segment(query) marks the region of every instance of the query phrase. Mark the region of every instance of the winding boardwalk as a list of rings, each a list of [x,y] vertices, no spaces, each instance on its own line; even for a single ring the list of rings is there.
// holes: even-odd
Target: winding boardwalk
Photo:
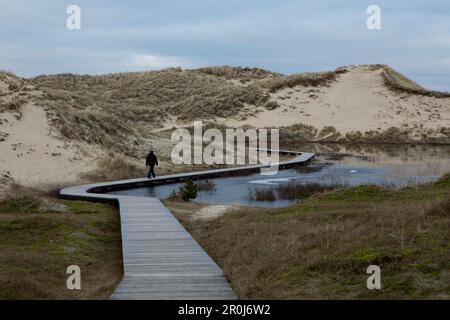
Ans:
[[[131,299],[136,300],[159,299],[211,299],[215,300],[224,299],[236,299],[236,296],[226,280],[222,271],[219,267],[198,244],[163,204],[159,199],[148,197],[141,197],[105,194],[100,192],[182,181],[191,178],[195,180],[221,176],[238,172],[255,171],[268,166],[264,165],[251,165],[239,167],[193,172],[163,176],[150,180],[145,178],[84,185],[65,188],[60,191],[60,195],[65,198],[82,200],[111,202],[119,204],[121,224],[124,277],[113,293],[110,299]],[[309,162],[315,155],[311,153],[303,153],[280,150],[280,153],[291,153],[297,155],[294,159],[279,163],[280,169]]]

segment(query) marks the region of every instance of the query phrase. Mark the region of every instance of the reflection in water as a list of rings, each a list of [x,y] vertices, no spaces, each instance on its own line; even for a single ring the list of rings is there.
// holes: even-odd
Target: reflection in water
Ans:
[[[367,146],[345,146],[333,145],[332,147],[326,146],[307,145],[297,149],[319,152],[316,159],[311,165],[280,171],[277,175],[268,177],[257,174],[213,179],[215,186],[215,191],[200,191],[195,201],[209,203],[237,204],[250,206],[273,207],[281,207],[295,203],[295,200],[254,201],[248,199],[248,188],[266,188],[276,185],[290,182],[352,185],[367,184],[377,184],[389,187],[402,187],[436,180],[444,174],[450,172],[450,146]],[[180,183],[119,191],[112,193],[167,198],[173,190],[178,190]]]

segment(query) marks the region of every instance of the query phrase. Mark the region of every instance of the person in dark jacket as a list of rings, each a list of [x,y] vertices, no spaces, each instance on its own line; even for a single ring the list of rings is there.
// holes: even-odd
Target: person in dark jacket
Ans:
[[[146,162],[146,167],[147,165],[150,169],[149,170],[148,177],[150,180],[153,176],[154,179],[156,176],[154,170],[155,165],[158,166],[158,161],[156,156],[153,151],[149,151],[151,152],[147,155]]]

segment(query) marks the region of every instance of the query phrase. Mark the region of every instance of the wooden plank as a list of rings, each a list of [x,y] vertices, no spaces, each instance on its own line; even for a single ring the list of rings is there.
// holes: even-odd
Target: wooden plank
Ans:
[[[124,278],[112,295],[110,299],[232,299],[236,297],[226,281],[222,271],[173,216],[158,199],[153,199],[148,202],[141,199],[138,203],[125,197],[119,199],[121,212],[124,273]],[[208,282],[206,279],[214,279]]]
[[[109,182],[70,187],[61,190],[60,195],[65,198],[98,201],[113,201],[119,203],[121,222],[122,244],[124,271],[124,277],[110,298],[113,299],[235,299],[236,296],[226,280],[222,271],[219,267],[198,244],[163,204],[157,198],[102,194],[90,192],[94,190],[108,190],[108,188],[128,188],[156,183],[160,184],[169,182],[175,179],[198,178],[204,177],[267,167],[267,165],[252,165],[246,166],[205,171],[184,173],[159,177],[151,180],[144,178]],[[279,163],[280,167],[301,163],[305,163],[314,157],[314,153],[303,153],[292,151],[280,150],[278,152],[300,154],[295,159]]]

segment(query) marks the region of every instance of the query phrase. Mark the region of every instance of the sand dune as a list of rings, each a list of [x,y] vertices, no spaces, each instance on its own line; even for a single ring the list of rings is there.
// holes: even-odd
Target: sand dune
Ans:
[[[53,134],[44,110],[32,104],[27,104],[22,107],[20,120],[10,114],[2,114],[2,120],[1,131],[7,134],[5,140],[0,143],[0,174],[5,181],[13,181],[25,186],[36,187],[78,180],[78,174],[93,167],[91,156],[72,143],[59,139]]]
[[[446,135],[444,141],[450,141],[450,94],[427,91],[386,66],[377,65],[344,66],[331,72],[297,74],[285,76],[259,69],[220,67],[191,70],[171,69],[154,72],[129,73],[98,76],[64,75],[42,76],[31,79],[19,78],[10,73],[0,72],[0,186],[13,181],[29,186],[71,182],[79,179],[80,174],[96,168],[96,161],[113,150],[139,167],[143,156],[151,146],[170,163],[170,129],[179,126],[191,126],[193,120],[215,121],[228,126],[282,127],[301,123],[316,127],[319,140],[329,137],[318,133],[323,127],[332,126],[343,134],[356,131],[383,130],[392,127],[406,129],[408,135],[420,141],[425,131]],[[386,79],[386,72],[390,72],[390,83]]]
[[[272,126],[286,126],[301,123],[311,125],[320,129],[326,126],[333,126],[343,133],[354,131],[362,131],[384,129],[391,127],[406,127],[419,133],[424,129],[434,129],[450,126],[450,98],[438,98],[420,95],[414,95],[407,93],[396,93],[385,86],[381,69],[374,70],[371,66],[350,66],[347,73],[341,74],[337,80],[328,87],[307,87],[299,86],[283,89],[271,94],[270,100],[278,103],[280,108],[273,110],[263,110],[254,117],[240,121],[227,119],[223,122],[230,126],[252,125],[257,127]]]

